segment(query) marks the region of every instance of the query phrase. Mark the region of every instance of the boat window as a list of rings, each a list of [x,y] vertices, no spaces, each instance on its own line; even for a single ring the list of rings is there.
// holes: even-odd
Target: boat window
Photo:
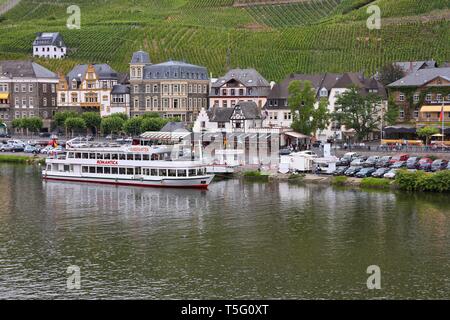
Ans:
[[[144,154],[143,157],[143,159],[141,160],[148,161],[149,161],[150,158],[148,154]]]
[[[199,175],[203,175],[203,171],[200,167],[198,170],[197,168],[197,174]]]
[[[151,176],[157,176],[158,174],[157,169],[151,169]]]
[[[51,171],[51,165],[47,165],[47,170],[50,171]]]
[[[97,173],[99,174],[103,174],[103,167],[97,167]]]
[[[165,169],[159,169],[159,176],[167,176],[167,170]]]
[[[110,174],[111,172],[111,168],[109,167],[104,167],[104,174]]]
[[[89,167],[83,166],[82,169],[83,174],[84,173],[88,173],[89,169]]]
[[[127,175],[133,175],[133,168],[127,168]]]
[[[89,155],[89,159],[95,159],[95,153],[90,153]]]
[[[141,175],[141,167],[136,167],[135,170],[135,175]]]
[[[103,154],[99,153],[97,153],[97,159],[103,159]]]
[[[120,175],[124,175],[126,172],[125,168],[119,168],[119,173]]]
[[[135,160],[137,161],[141,161],[142,158],[141,154],[135,154]]]
[[[196,176],[196,169],[189,169],[189,170],[188,173],[189,171],[189,176]]]
[[[112,160],[118,160],[118,154],[112,154],[111,157]]]
[[[96,173],[96,168],[94,167],[89,167],[89,173]]]
[[[68,158],[69,158],[73,159],[74,157],[74,153],[73,152],[69,152],[68,154]]]
[[[122,153],[120,154],[119,155],[119,160],[126,160],[126,155]]]
[[[81,159],[81,153],[77,152],[76,154],[75,152],[75,158],[77,159]]]
[[[64,165],[64,170],[65,172],[69,172],[69,168],[70,169],[69,165]]]
[[[83,153],[82,156],[83,159],[88,159],[89,158],[88,153]]]
[[[127,154],[127,160],[133,160],[133,154]]]
[[[112,168],[111,169],[111,173],[114,174],[118,174],[118,168],[114,167]]]
[[[107,153],[106,152],[103,156],[104,159],[106,160],[110,160],[111,158],[111,154]]]
[[[182,169],[183,170],[177,170],[177,173],[178,177],[186,177],[186,170]]]
[[[168,172],[168,176],[175,177],[176,175],[176,170],[174,169],[169,169]]]

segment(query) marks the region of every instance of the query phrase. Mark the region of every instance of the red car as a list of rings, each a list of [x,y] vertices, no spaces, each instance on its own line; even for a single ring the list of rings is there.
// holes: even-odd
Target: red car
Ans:
[[[409,155],[407,154],[399,154],[401,155],[396,155],[392,157],[389,163],[392,164],[393,164],[399,161],[407,161],[409,159]]]

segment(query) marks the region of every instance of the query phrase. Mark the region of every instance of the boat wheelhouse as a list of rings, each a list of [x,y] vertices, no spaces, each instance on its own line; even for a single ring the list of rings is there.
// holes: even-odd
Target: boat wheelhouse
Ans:
[[[46,165],[43,171],[43,178],[47,180],[53,180],[83,182],[122,185],[153,187],[170,187],[207,188],[215,175],[207,174],[207,167],[200,161],[193,161],[177,160],[177,151],[164,146],[153,147],[145,146],[126,146],[111,148],[107,147],[99,148],[76,148],[68,149],[65,155],[46,158]]]

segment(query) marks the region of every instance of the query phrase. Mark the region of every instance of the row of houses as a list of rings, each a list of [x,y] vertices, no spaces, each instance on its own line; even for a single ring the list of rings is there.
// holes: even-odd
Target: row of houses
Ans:
[[[119,73],[107,64],[88,64],[78,65],[65,75],[58,75],[33,61],[0,61],[0,122],[9,127],[14,118],[38,116],[44,120],[44,131],[52,131],[52,117],[56,112],[68,110],[79,112],[94,111],[106,116],[116,113],[125,113],[132,117],[141,115],[147,112],[157,112],[163,117],[177,117],[187,123],[192,123],[197,130],[246,130],[258,128],[275,129],[291,128],[293,118],[288,101],[288,86],[294,80],[311,81],[317,100],[327,99],[330,112],[335,111],[337,98],[350,87],[356,87],[363,96],[372,93],[381,97],[380,113],[387,110],[389,94],[400,108],[398,125],[390,128],[392,134],[415,130],[418,125],[436,124],[441,110],[440,105],[445,104],[445,120],[450,122],[450,68],[446,66],[439,68],[434,61],[406,62],[397,63],[405,72],[405,77],[385,87],[374,77],[365,77],[363,73],[353,73],[291,74],[278,83],[270,82],[254,69],[234,69],[217,78],[211,78],[206,68],[181,61],[171,61],[155,64],[151,62],[149,54],[141,50],[132,54],[128,73]],[[328,128],[317,133],[317,138],[321,140],[344,140],[348,130],[337,123],[331,123]],[[381,126],[379,131],[374,132],[372,138],[380,138]]]

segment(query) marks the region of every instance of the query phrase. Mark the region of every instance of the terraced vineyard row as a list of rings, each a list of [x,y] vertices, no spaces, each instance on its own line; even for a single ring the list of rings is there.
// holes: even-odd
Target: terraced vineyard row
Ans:
[[[332,15],[335,11],[336,7],[340,2],[340,0],[317,0],[315,1],[310,1],[290,4],[274,5],[263,5],[246,7],[246,9],[255,20],[268,26],[273,27],[279,27],[298,26],[316,23],[325,17]]]

